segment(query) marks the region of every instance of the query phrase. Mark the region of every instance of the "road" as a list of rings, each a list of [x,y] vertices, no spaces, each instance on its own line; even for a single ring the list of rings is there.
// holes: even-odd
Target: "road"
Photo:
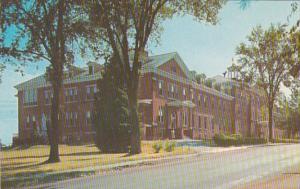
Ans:
[[[75,189],[90,188],[108,188],[123,189],[144,188],[148,189],[178,188],[213,188],[220,189],[237,187],[246,182],[266,176],[275,174],[293,165],[300,163],[300,144],[293,144],[291,145],[283,145],[256,147],[249,148],[240,150],[223,152],[211,154],[205,154],[187,159],[175,160],[171,162],[167,162],[156,165],[148,166],[144,166],[137,168],[130,168],[105,175],[100,175],[63,181],[49,185],[47,188],[55,189],[66,188]]]

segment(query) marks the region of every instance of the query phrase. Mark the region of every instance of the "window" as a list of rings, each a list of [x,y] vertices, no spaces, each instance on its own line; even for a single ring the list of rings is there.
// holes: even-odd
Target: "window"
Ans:
[[[163,81],[159,81],[158,85],[159,91],[159,95],[161,95],[162,97],[163,93],[163,88],[162,90]]]
[[[201,131],[201,116],[198,116],[198,130]]]
[[[194,128],[194,114],[192,114],[192,123],[191,128]]]
[[[75,126],[76,125],[77,117],[77,112],[66,112],[66,125],[67,127],[71,126]]]
[[[87,125],[91,125],[92,122],[91,117],[91,113],[92,112],[88,111],[86,113],[86,121]]]
[[[24,91],[24,103],[25,107],[27,105],[37,105],[37,89],[33,88],[25,90]]]
[[[95,85],[88,85],[90,86],[86,86],[86,99],[89,100],[93,100],[95,96],[95,94],[97,91],[97,86]]]
[[[183,119],[183,123],[184,127],[187,127],[188,123],[187,114],[187,112],[183,112],[183,115],[182,113],[183,118],[181,119]]]
[[[177,72],[176,67],[177,66],[172,66],[171,70],[172,68],[172,72],[176,73]]]
[[[199,94],[198,99],[198,104],[200,110],[201,108],[201,96]]]
[[[68,102],[72,102],[77,100],[77,88],[75,87],[71,87],[73,88],[66,88],[65,91],[65,101]]]
[[[164,119],[163,118],[163,107],[161,106],[159,106],[158,117],[158,119],[159,123],[163,123]]]
[[[190,89],[191,95],[191,99],[193,102],[194,98],[194,93],[193,89]]]
[[[51,90],[46,90],[44,91],[45,99],[45,104],[51,104],[52,103],[53,95],[53,91]]]

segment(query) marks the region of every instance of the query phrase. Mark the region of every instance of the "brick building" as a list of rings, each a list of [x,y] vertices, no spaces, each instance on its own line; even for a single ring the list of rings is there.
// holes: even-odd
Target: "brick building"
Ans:
[[[160,55],[147,57],[145,64],[144,62],[140,72],[139,101],[139,112],[141,116],[141,128],[142,138],[148,140],[169,138],[170,139],[190,138],[197,139],[203,139],[212,138],[214,134],[222,132],[231,133],[240,133],[245,136],[265,136],[263,123],[267,120],[267,116],[263,116],[262,109],[264,109],[264,97],[258,91],[251,88],[242,86],[239,82],[219,76],[213,78],[213,85],[220,85],[218,90],[213,87],[208,87],[203,84],[198,84],[195,79],[195,72],[190,71],[177,53],[169,53]],[[65,72],[63,87],[60,97],[61,102],[59,115],[60,127],[60,142],[64,143],[77,141],[80,142],[92,140],[94,133],[91,118],[94,102],[94,94],[97,90],[96,83],[97,79],[101,78],[101,74],[102,66],[93,62],[89,62],[88,67],[84,68],[73,67]],[[50,122],[50,109],[52,93],[50,83],[46,80],[45,75],[42,75],[22,83],[16,86],[18,93],[18,117],[19,121],[18,138],[14,140],[21,142],[31,142],[33,134],[46,138],[46,127]]]

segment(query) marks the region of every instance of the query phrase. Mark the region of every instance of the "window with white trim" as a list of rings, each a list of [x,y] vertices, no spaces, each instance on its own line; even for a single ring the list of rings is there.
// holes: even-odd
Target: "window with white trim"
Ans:
[[[45,90],[44,92],[45,100],[45,104],[51,104],[53,99],[53,91],[51,90]]]
[[[92,121],[91,117],[91,113],[92,112],[88,111],[86,113],[86,123],[87,125],[91,125]]]
[[[78,94],[77,91],[77,87],[73,87],[69,88],[66,88],[65,91],[65,101],[68,102],[72,102],[76,101],[78,97],[77,94]]]
[[[93,100],[95,96],[95,93],[97,93],[97,86],[95,85],[88,85],[90,86],[86,86],[86,99],[89,100]]]
[[[24,90],[24,104],[25,106],[30,105],[37,105],[37,89],[35,88],[32,88]]]
[[[159,106],[158,117],[158,121],[159,123],[163,123],[164,122],[163,111],[163,107],[161,106]]]
[[[160,80],[158,84],[159,94],[160,95],[162,96],[163,94],[163,88],[162,90],[163,81]]]

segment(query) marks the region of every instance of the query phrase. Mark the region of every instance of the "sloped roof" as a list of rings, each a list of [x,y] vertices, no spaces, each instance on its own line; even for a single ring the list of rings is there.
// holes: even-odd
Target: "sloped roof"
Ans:
[[[46,80],[45,75],[45,73],[34,78],[14,86],[17,90],[23,90],[29,88],[38,88],[43,87],[50,86],[50,82]],[[88,71],[87,70],[83,68],[82,70],[83,72],[70,78],[65,79],[63,80],[63,84],[67,84],[72,83],[81,82],[95,80],[101,78],[101,72],[98,72],[93,75],[89,75]]]
[[[190,72],[186,65],[181,58],[177,52],[170,52],[172,53],[160,54],[162,55],[149,56],[146,62],[143,66],[143,68],[147,68],[152,67],[156,68],[168,62],[173,59],[176,61],[187,77],[190,78],[192,77]]]

